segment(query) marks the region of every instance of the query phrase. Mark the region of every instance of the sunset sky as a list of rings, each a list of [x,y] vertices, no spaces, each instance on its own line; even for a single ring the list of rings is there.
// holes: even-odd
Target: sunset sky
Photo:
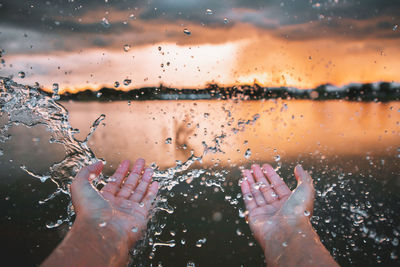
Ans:
[[[311,88],[321,84],[330,83],[338,86],[354,82],[400,81],[400,0],[285,0],[281,1],[269,0],[232,1],[220,0],[162,0],[137,1],[121,0],[59,0],[37,1],[3,0],[0,4],[0,48],[4,50],[2,59],[6,62],[0,66],[0,76],[14,75],[15,81],[31,84],[38,82],[48,89],[54,83],[58,83],[61,89],[73,91],[89,88],[97,89],[103,86],[113,86],[115,81],[122,84],[125,78],[133,81],[127,86],[122,85],[118,89],[129,89],[162,84],[173,87],[200,88],[209,83],[217,83],[221,85],[247,84],[256,82],[265,86],[291,86],[301,88]],[[17,77],[21,70],[27,75],[23,80]],[[128,44],[130,49],[123,49]]]

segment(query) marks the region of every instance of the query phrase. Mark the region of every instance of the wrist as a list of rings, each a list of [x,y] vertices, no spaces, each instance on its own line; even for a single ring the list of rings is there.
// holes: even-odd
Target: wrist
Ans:
[[[297,241],[298,237],[303,237],[311,236],[314,231],[310,222],[308,218],[299,220],[298,218],[286,218],[274,223],[271,228],[266,231],[265,236],[263,247],[264,253],[265,255],[270,254],[280,254],[281,249],[289,246],[293,243]]]
[[[83,235],[88,237],[87,239],[95,240],[96,241],[94,245],[108,244],[112,244],[116,247],[120,247],[124,245],[129,249],[130,241],[127,235],[114,223],[110,220],[99,220],[91,218],[88,218],[77,216],[72,228],[71,231],[74,235]]]

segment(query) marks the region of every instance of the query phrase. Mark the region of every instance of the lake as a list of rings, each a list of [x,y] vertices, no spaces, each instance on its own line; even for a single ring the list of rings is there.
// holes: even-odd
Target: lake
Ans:
[[[150,246],[146,246],[138,260],[146,266],[186,266],[189,261],[199,266],[263,266],[263,255],[240,213],[244,207],[238,184],[241,169],[250,167],[253,163],[271,162],[292,189],[296,186],[292,168],[299,163],[311,172],[316,184],[317,194],[312,223],[327,248],[341,265],[373,266],[377,264],[398,265],[400,229],[400,172],[400,103],[292,100],[228,101],[204,100],[199,101],[130,101],[96,102],[60,102],[69,112],[71,126],[80,130],[77,138],[83,140],[88,133],[90,125],[103,113],[106,117],[87,143],[98,158],[106,160],[105,174],[110,175],[121,160],[142,157],[150,164],[164,170],[188,159],[192,152],[199,157],[206,151],[201,161],[192,165],[190,169],[176,175],[181,180],[170,191],[167,187],[159,192],[166,199],[172,214],[162,211],[157,214],[157,232],[152,234],[152,240],[175,243],[174,247],[158,246],[153,254]],[[12,138],[1,147],[5,154],[0,157],[0,206],[3,214],[0,219],[1,251],[3,261],[19,265],[39,265],[69,230],[67,224],[48,230],[46,223],[65,217],[68,197],[60,196],[42,205],[38,203],[55,190],[56,186],[49,180],[43,183],[21,171],[20,164],[37,173],[45,173],[54,162],[60,161],[66,156],[62,145],[49,143],[49,134],[42,125],[33,127],[15,126],[10,131]],[[204,237],[207,241],[199,248],[195,243]],[[192,173],[200,170],[197,176]]]

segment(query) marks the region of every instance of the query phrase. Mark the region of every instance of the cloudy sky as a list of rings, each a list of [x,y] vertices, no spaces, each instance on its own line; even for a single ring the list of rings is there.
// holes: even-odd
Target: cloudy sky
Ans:
[[[132,83],[121,89],[163,84],[168,86],[198,88],[210,83],[229,85],[257,82],[266,86],[293,86],[301,88],[309,88],[326,83],[341,85],[353,82],[400,81],[400,0],[285,0],[281,1],[269,0],[213,0],[155,0],[141,1],[119,0],[52,0],[44,1],[0,0],[0,48],[4,50],[2,58],[5,62],[0,66],[0,76],[14,75],[15,80],[25,83],[38,82],[48,88],[53,83],[59,83],[61,88],[73,91],[89,87],[95,89],[104,86],[112,86],[116,80],[122,84],[124,79],[131,79]],[[23,80],[18,77],[20,70],[26,74]]]

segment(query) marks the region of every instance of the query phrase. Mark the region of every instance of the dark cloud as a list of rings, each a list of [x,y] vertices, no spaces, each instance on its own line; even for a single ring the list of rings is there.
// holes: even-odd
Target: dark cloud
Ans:
[[[346,19],[325,20],[312,23],[297,25],[293,25],[276,30],[273,34],[276,36],[290,40],[307,40],[327,38],[363,40],[368,39],[393,39],[400,38],[400,34],[393,30],[393,23],[383,18],[376,19],[361,21]]]
[[[77,20],[89,12],[101,8],[99,7],[107,8],[107,6],[99,5],[99,1],[79,1],[77,0],[72,2],[68,1],[41,1],[37,2],[29,1],[16,1],[8,0],[3,2],[0,11],[1,20],[0,25],[4,25],[18,27],[24,29],[31,29],[43,32],[58,32],[62,33],[66,32],[77,33],[101,33],[106,34],[112,31],[117,31],[132,30],[128,24],[123,24],[121,20],[112,24],[113,28],[105,27],[101,24],[101,20],[94,23],[82,23]]]
[[[275,21],[281,26],[304,23],[317,20],[321,17],[357,19],[361,20],[384,16],[391,17],[395,20],[400,18],[400,0],[322,0],[318,1],[302,0],[222,0],[218,1],[212,0],[187,0],[183,1],[167,0],[132,1],[128,0],[111,0],[107,2],[100,0],[56,0],[40,1],[6,0],[1,2],[0,15],[2,23],[6,23],[29,28],[33,27],[52,30],[63,30],[62,27],[54,27],[54,21],[75,21],[80,17],[84,16],[94,10],[107,11],[117,10],[135,13],[140,19],[147,20],[162,19],[168,21],[184,20],[190,22],[210,24],[214,23],[223,24],[223,18],[233,13],[233,9],[240,9],[256,11],[258,15],[251,19],[245,16],[231,19],[237,19],[241,22],[250,22],[260,27],[265,26],[269,28],[271,24],[261,23],[265,19]],[[96,32],[102,29],[77,23],[69,27],[79,32],[91,31]],[[213,15],[206,14],[206,9],[212,9]],[[255,12],[248,12],[254,14]]]
[[[190,0],[150,0],[146,1],[134,0],[67,0],[28,1],[22,0],[2,0],[0,8],[0,33],[0,39],[10,42],[19,42],[22,36],[10,33],[12,28],[19,32],[24,30],[65,39],[74,38],[78,41],[83,37],[89,39],[88,44],[101,47],[109,45],[113,42],[97,35],[113,36],[125,33],[142,34],[143,40],[137,43],[149,41],[163,41],[163,37],[170,41],[172,36],[177,35],[176,43],[181,38],[177,32],[167,32],[168,25],[187,27],[194,25],[203,25],[205,31],[210,28],[220,28],[229,29],[239,23],[252,25],[256,28],[270,32],[276,36],[290,40],[299,40],[325,38],[373,38],[392,39],[400,37],[400,29],[393,31],[393,26],[400,23],[400,0],[322,0],[318,1],[302,0]],[[160,24],[160,29],[164,27],[166,32],[156,38],[144,32],[143,28],[128,20],[129,14],[133,14],[140,22]],[[105,27],[101,23],[102,16],[110,19],[111,27]],[[67,49],[74,49],[72,41]],[[225,25],[224,18],[229,19],[229,24]],[[211,9],[211,14],[207,14],[206,9]]]

